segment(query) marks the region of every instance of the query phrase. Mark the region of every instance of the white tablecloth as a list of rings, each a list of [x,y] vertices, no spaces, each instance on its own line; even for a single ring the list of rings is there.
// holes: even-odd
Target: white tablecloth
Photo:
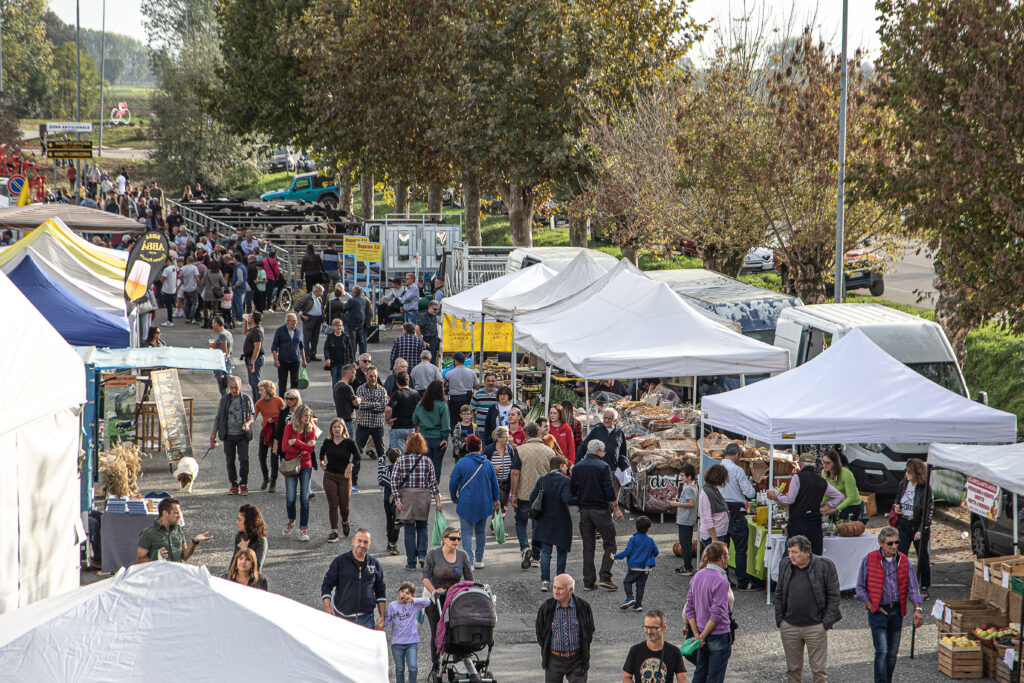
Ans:
[[[856,587],[857,574],[864,556],[869,552],[878,548],[877,536],[865,533],[859,537],[824,537],[823,542],[824,557],[831,559],[837,568],[841,590],[850,590]],[[785,535],[773,534],[770,540],[772,548],[765,551],[765,561],[773,582],[778,580],[780,561],[786,554]]]

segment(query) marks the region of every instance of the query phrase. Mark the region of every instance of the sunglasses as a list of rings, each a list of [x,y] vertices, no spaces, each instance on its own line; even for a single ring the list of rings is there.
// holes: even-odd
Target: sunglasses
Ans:
[[[293,401],[297,400],[297,397],[286,397],[285,401]]]
[[[461,536],[450,536],[449,535],[448,540],[458,542],[461,540]]]
[[[884,544],[882,545],[889,546],[894,546],[898,545],[898,541],[887,541],[882,543]]]

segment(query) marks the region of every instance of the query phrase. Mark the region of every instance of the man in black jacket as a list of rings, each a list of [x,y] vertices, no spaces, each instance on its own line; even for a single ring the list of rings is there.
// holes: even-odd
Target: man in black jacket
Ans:
[[[386,606],[386,588],[381,564],[376,558],[368,554],[371,538],[370,532],[365,529],[358,529],[353,537],[352,550],[336,557],[325,574],[321,588],[324,611],[373,630],[377,622],[383,623]],[[377,620],[373,613],[375,606],[378,612]]]
[[[542,665],[545,671],[544,683],[587,683],[591,645],[595,629],[592,611],[588,603],[581,598],[574,595],[574,580],[569,574],[561,574],[555,577],[552,589],[553,597],[547,599],[538,610],[535,627],[538,643],[542,651]]]
[[[600,439],[592,439],[586,446],[587,455],[582,460],[578,459],[572,471],[570,485],[572,497],[579,508],[579,527],[583,548],[584,590],[594,590],[597,585],[615,591],[617,587],[612,581],[613,556],[616,552],[615,529],[610,513],[619,521],[623,521],[623,516],[616,503],[616,495],[613,487],[611,470],[603,458],[604,446]],[[600,570],[600,583],[596,584],[598,575],[595,569],[596,540],[599,533],[602,539],[602,560]]]
[[[837,570],[831,560],[812,554],[810,539],[797,534],[786,541],[788,556],[781,560],[775,600],[775,617],[780,633],[786,657],[788,682],[798,683],[802,680],[803,652],[806,646],[810,666],[815,683],[827,681],[827,662],[828,632],[842,617],[840,610],[840,588]]]
[[[616,426],[618,415],[616,410],[610,407],[605,409],[602,415],[602,424],[593,427],[577,447],[576,460],[581,460],[586,453],[586,445],[593,439],[600,439],[605,445],[603,458],[613,473],[618,468],[626,469],[628,465],[628,456],[626,439],[623,431]],[[618,481],[613,481],[616,495],[619,487]]]

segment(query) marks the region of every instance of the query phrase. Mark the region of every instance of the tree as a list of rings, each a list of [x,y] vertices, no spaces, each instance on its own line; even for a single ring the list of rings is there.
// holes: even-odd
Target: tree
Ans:
[[[58,47],[54,53],[54,68],[57,76],[54,85],[54,95],[49,104],[48,113],[55,117],[74,117],[76,113],[76,105],[78,96],[76,43],[70,41]],[[95,59],[83,50],[81,54],[81,117],[87,120],[99,101],[100,73]]]
[[[43,16],[43,21],[46,39],[54,49],[66,43],[75,41],[75,31],[74,27],[66,23],[54,12],[48,9]]]
[[[887,152],[863,167],[853,179],[858,190],[900,205],[907,230],[924,240],[935,255],[937,299],[936,315],[961,359],[967,330],[995,316],[1017,333],[1024,332],[1021,261],[1024,254],[1024,160],[1024,124],[1019,117],[1024,104],[1024,5],[1010,0],[981,0],[964,4],[953,0],[883,0],[876,3],[881,16],[882,49],[877,65],[881,100],[894,116],[894,121],[879,121],[880,127],[892,125]]]
[[[119,57],[107,57],[102,65],[104,80],[110,84],[116,84],[124,72],[125,64],[124,60]]]
[[[14,114],[24,117],[40,117],[47,111],[54,81],[53,54],[51,46],[46,39],[46,32],[43,19],[47,4],[46,0],[0,0],[0,14],[3,24],[3,84],[4,104],[12,109]]]

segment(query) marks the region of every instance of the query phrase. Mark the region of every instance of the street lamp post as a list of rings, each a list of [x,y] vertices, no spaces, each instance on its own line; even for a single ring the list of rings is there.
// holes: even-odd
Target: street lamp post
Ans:
[[[81,70],[80,47],[80,1],[76,0],[76,121],[81,123]],[[76,171],[75,186],[73,189],[75,193],[75,203],[78,203],[78,188],[82,185],[81,176],[81,165],[80,160],[76,160],[75,165]],[[81,140],[81,133],[76,131],[76,140]]]
[[[97,153],[102,158],[104,119],[104,92],[105,70],[105,10],[106,0],[103,0],[102,6],[101,37],[101,71],[100,94],[99,127],[99,147]]]
[[[837,219],[834,288],[834,303],[842,303],[844,299],[844,272],[843,268],[845,215],[844,208],[844,193],[846,150],[846,125],[848,81],[847,72],[847,42],[848,0],[843,0],[842,17],[842,58],[841,68],[838,167],[837,198]]]

